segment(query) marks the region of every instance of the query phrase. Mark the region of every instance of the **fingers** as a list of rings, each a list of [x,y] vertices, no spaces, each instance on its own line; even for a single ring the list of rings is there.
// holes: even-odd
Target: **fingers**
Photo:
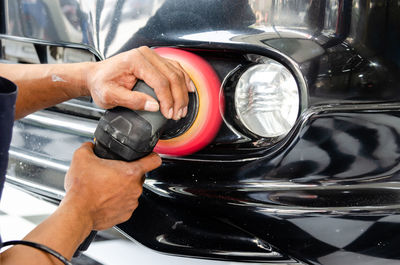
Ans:
[[[176,61],[172,60],[167,60],[177,68],[181,70],[184,74],[186,85],[188,89],[189,92],[195,92],[195,88],[194,84],[187,73],[185,71],[181,65],[181,64]]]
[[[153,170],[157,168],[161,165],[162,161],[159,155],[155,153],[152,153],[147,156],[135,161],[129,162],[114,160],[106,160],[110,167],[114,168],[118,170],[120,175],[123,175],[129,177],[133,177],[133,181],[139,181],[143,185],[143,178],[142,178],[144,174]]]
[[[109,96],[108,94],[109,99],[113,101],[116,105],[124,107],[135,110],[141,110],[150,111],[154,112],[159,110],[159,105],[157,101],[151,96],[144,93],[128,90],[123,87],[117,86],[113,88],[108,90]]]
[[[101,159],[108,162],[109,167],[122,170],[121,173],[125,172],[128,175],[135,175],[142,176],[143,174],[153,170],[157,168],[161,165],[162,161],[159,155],[155,153],[152,153],[138,160],[130,162],[115,160]],[[94,155],[93,147],[94,149],[94,144],[90,142],[86,142],[81,145],[81,147],[75,151],[84,155],[90,154]],[[128,168],[129,170],[125,170]]]
[[[119,174],[130,178],[130,180],[137,185],[138,183],[141,189],[145,180],[145,174],[157,168],[161,165],[162,161],[158,154],[152,153],[147,156],[136,161],[131,162],[115,161],[111,161],[115,163],[121,163],[116,165],[121,173]],[[142,191],[140,190],[137,197],[139,197]]]
[[[162,161],[159,155],[155,153],[154,153],[149,154],[149,155],[131,163],[134,163],[138,165],[141,169],[143,173],[145,173],[153,170],[157,168],[161,165]]]
[[[188,75],[184,72],[182,68],[176,64],[172,63],[168,60],[161,57],[152,50],[147,47],[141,47],[137,49],[138,56],[142,57],[143,65],[144,67],[134,73],[138,78],[143,80],[154,89],[161,106],[161,112],[166,118],[180,119],[183,115],[188,103],[188,96],[187,92],[191,89]]]
[[[175,66],[177,68],[181,70],[184,74],[185,82],[189,92],[195,92],[195,86],[194,84],[187,73],[185,71],[181,65],[178,62],[171,60],[168,61]],[[183,111],[181,117],[185,117],[187,114],[188,109],[187,104],[183,109]],[[187,96],[186,92],[185,95]]]

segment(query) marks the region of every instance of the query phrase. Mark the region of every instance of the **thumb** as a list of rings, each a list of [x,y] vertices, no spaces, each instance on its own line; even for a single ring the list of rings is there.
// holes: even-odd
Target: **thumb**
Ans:
[[[93,153],[94,144],[91,142],[84,142],[80,147],[79,149],[84,151],[86,152]]]
[[[159,103],[152,97],[144,93],[130,90],[122,87],[118,87],[113,89],[115,100],[119,106],[125,107],[134,110],[141,110],[150,111],[154,112],[159,110]]]

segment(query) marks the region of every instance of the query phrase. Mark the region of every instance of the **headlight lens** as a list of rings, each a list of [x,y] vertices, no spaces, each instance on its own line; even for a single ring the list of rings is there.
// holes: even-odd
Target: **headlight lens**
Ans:
[[[286,135],[292,128],[298,116],[300,100],[298,87],[295,78],[287,68],[275,60],[270,59],[266,59],[263,64],[258,64],[250,67],[242,74],[236,86],[235,95],[235,106],[239,119],[244,126],[253,133],[262,137],[277,137]]]

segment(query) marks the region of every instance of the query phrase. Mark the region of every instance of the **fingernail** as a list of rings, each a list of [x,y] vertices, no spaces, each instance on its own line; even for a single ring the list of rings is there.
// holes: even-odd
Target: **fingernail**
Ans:
[[[154,112],[159,110],[159,104],[157,102],[149,100],[148,99],[145,103],[144,108],[145,111],[150,111]]]
[[[183,113],[182,109],[179,109],[179,110],[177,114],[177,119],[180,119],[182,116],[182,111]]]
[[[171,119],[173,115],[173,108],[170,108],[168,112],[168,114],[167,119]]]
[[[190,85],[189,90],[191,92],[195,92],[196,90],[196,88],[193,82],[194,81],[190,81]]]
[[[186,117],[188,109],[187,105],[185,108],[184,106],[182,117]]]

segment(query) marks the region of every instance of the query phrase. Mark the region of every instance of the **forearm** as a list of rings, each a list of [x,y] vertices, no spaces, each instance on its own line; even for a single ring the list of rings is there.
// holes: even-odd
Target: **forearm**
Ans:
[[[24,240],[30,241],[42,244],[58,252],[68,259],[70,260],[73,254],[79,245],[86,237],[90,233],[92,226],[90,219],[86,218],[86,214],[84,214],[84,209],[77,209],[76,207],[77,203],[66,202],[62,204],[52,215],[39,225],[26,236]],[[0,254],[0,264],[4,265],[15,264],[31,264],[33,265],[62,264],[60,261],[48,254],[42,251],[30,247],[17,245]]]
[[[3,77],[7,78],[17,84],[18,88],[18,93],[15,117],[18,119],[38,110],[49,107],[67,100],[81,96],[89,95],[86,82],[87,72],[91,63],[78,63],[76,64],[54,64],[30,65],[8,64],[0,64],[0,73]]]

